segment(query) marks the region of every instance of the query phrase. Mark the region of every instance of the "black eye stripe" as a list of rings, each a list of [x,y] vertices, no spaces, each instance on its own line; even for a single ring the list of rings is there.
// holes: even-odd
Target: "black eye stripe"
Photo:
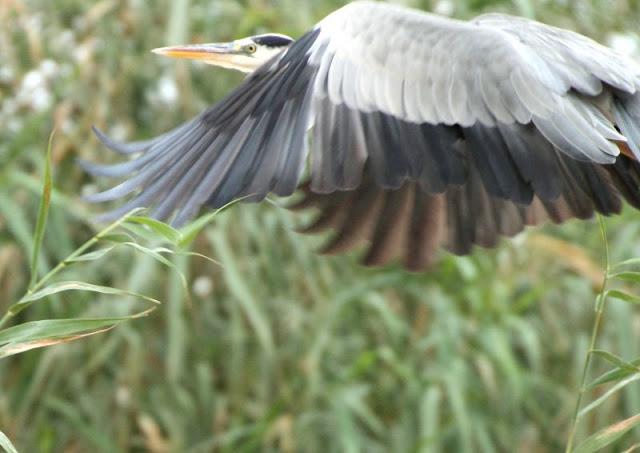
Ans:
[[[252,38],[256,44],[265,46],[270,47],[283,47],[288,45],[292,43],[294,39],[279,35],[263,35],[257,36]]]

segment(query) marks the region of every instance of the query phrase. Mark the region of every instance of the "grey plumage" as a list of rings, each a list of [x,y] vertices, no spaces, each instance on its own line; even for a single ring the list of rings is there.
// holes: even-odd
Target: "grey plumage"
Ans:
[[[402,256],[408,268],[421,269],[430,263],[439,244],[456,253],[468,253],[473,245],[494,246],[499,236],[515,235],[526,225],[619,212],[621,196],[638,208],[640,199],[640,68],[636,63],[581,35],[521,18],[491,13],[466,23],[382,3],[354,2],[325,18],[315,28],[252,73],[236,90],[193,120],[155,139],[128,144],[115,143],[96,129],[97,137],[108,147],[135,159],[115,165],[82,164],[93,175],[129,178],[116,187],[90,197],[91,201],[108,201],[135,194],[127,203],[101,218],[110,220],[137,206],[150,206],[155,217],[181,225],[195,215],[203,205],[220,207],[237,197],[259,202],[269,193],[285,196],[294,193],[310,153],[310,179],[303,204],[317,206],[322,212],[313,230],[334,228],[337,232],[327,251],[345,250],[364,238],[372,242],[364,261],[377,265]]]

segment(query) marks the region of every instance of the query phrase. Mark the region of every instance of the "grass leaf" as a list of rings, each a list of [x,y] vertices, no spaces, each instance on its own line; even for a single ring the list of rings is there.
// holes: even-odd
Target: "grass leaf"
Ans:
[[[203,215],[181,228],[180,231],[182,238],[177,244],[179,246],[184,248],[193,242],[197,236],[212,220],[229,207],[237,203],[241,202],[244,198],[248,198],[248,196],[233,200],[225,205],[209,213]]]
[[[162,255],[162,253],[174,254],[172,250],[165,248],[159,248],[151,249],[134,242],[126,242],[122,244],[129,247],[130,247],[142,253],[151,257],[160,263],[166,266],[172,270],[177,273],[180,278],[184,290],[188,293],[188,284],[185,275],[169,260]]]
[[[43,340],[52,339],[68,338],[69,336],[81,334],[112,327],[124,321],[140,318],[148,315],[155,309],[153,308],[147,310],[133,315],[121,317],[90,318],[80,319],[58,319],[34,321],[25,323],[15,326],[0,330],[0,345],[13,344]]]
[[[178,245],[181,247],[185,247],[192,243],[198,235],[219,213],[221,209],[219,209],[212,212],[202,215],[192,222],[185,226],[180,230],[182,237]]]
[[[581,410],[578,415],[578,418],[581,418],[604,402],[612,395],[619,390],[625,387],[630,383],[635,381],[640,380],[640,373],[636,373],[631,375],[620,381],[599,397]]]
[[[14,343],[10,343],[0,348],[0,359],[13,355],[25,352],[34,349],[66,343],[84,338],[90,336],[106,332],[115,327],[115,325],[110,326],[95,330],[74,335],[65,336],[57,338],[52,338],[29,341]]]
[[[110,242],[117,244],[121,243],[135,240],[135,236],[131,235],[132,234],[121,232],[116,233],[108,234],[101,236],[101,241]]]
[[[113,245],[84,254],[68,259],[68,263],[77,262],[82,262],[99,260],[111,252],[111,251],[117,246]]]
[[[249,322],[254,329],[266,353],[270,355],[274,352],[273,335],[270,325],[265,315],[265,310],[254,295],[250,286],[246,283],[245,275],[238,266],[228,243],[226,243],[221,235],[209,230],[208,235],[211,242],[220,257],[220,261],[224,263],[225,272],[224,276],[230,292],[236,299],[246,315]]]
[[[637,258],[633,258],[620,262],[616,263],[613,268],[636,265],[640,264],[640,258],[635,257]]]
[[[599,356],[604,359],[622,369],[633,372],[640,372],[640,368],[610,352],[602,350],[593,350],[592,354]]]
[[[145,216],[131,216],[125,220],[125,224],[130,223],[142,225],[149,228],[155,233],[175,245],[179,243],[182,239],[182,234],[177,230],[165,223]]]
[[[16,303],[11,306],[8,311],[11,315],[14,315],[22,310],[36,301],[55,294],[67,291],[87,291],[96,293],[125,296],[132,296],[157,304],[161,304],[158,300],[142,294],[132,291],[98,285],[77,281],[64,281],[52,284],[36,292],[26,295]]]
[[[30,282],[29,287],[33,287],[37,279],[39,258],[47,222],[48,214],[51,200],[52,184],[51,157],[52,144],[55,133],[55,129],[50,135],[45,160],[45,170],[43,180],[42,192],[36,224],[31,259],[30,274]]]
[[[619,290],[609,290],[605,293],[605,297],[622,300],[622,301],[634,304],[640,304],[640,296],[633,295]]]
[[[573,453],[593,453],[613,443],[634,427],[640,425],[640,414],[639,414],[610,426],[590,436],[577,446]]]
[[[640,283],[640,272],[629,271],[620,272],[611,274],[609,278],[628,282],[636,283]]]
[[[625,367],[618,367],[614,369],[604,373],[599,377],[597,378],[587,386],[587,390],[590,390],[600,385],[610,382],[614,381],[618,381],[632,374],[637,373],[640,366],[640,359],[633,361],[628,364],[633,368]]]

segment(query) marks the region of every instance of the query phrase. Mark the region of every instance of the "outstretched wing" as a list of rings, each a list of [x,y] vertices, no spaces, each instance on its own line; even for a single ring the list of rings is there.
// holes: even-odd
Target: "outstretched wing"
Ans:
[[[153,140],[128,144],[115,143],[96,130],[97,135],[105,145],[119,153],[140,155],[125,164],[103,165],[81,162],[87,171],[95,175],[114,177],[131,176],[127,180],[112,189],[90,197],[90,201],[105,201],[118,199],[132,193],[137,194],[122,206],[102,218],[117,218],[133,208],[141,206],[153,206],[153,216],[164,220],[173,217],[174,224],[182,224],[197,213],[204,204],[219,207],[236,198],[249,196],[255,200],[260,200],[270,192],[288,196],[295,190],[307,156],[305,137],[310,122],[312,94],[310,84],[316,69],[308,63],[309,49],[319,34],[317,30],[302,38],[284,54],[262,66],[224,99],[182,126]]]
[[[176,130],[149,141],[125,145],[114,143],[98,132],[98,136],[110,149],[139,156],[127,163],[106,166],[84,163],[91,174],[130,178],[114,188],[90,198],[94,201],[107,201],[134,194],[133,198],[108,216],[116,217],[136,206],[154,206],[153,215],[181,225],[206,204],[217,208],[240,196],[259,201],[270,192],[287,196],[295,190],[307,159],[307,130],[311,128],[311,190],[322,194],[371,187],[371,191],[414,192],[424,198],[443,193],[450,213],[456,211],[454,193],[479,190],[491,200],[489,212],[476,196],[464,200],[475,207],[464,216],[501,218],[504,208],[527,213],[529,204],[566,205],[566,211],[582,218],[595,210],[608,214],[620,210],[619,194],[635,202],[638,198],[637,167],[616,171],[620,147],[638,159],[640,152],[640,68],[631,61],[580,35],[509,16],[483,16],[471,22],[460,22],[381,3],[355,2],[333,13],[277,57],[262,66],[220,102]],[[465,217],[464,222],[487,225]],[[399,215],[392,209],[384,215]]]

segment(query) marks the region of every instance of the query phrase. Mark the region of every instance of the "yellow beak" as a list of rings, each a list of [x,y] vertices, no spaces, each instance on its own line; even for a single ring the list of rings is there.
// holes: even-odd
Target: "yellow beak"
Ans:
[[[234,43],[212,43],[208,44],[201,44],[174,46],[158,48],[152,50],[153,53],[173,58],[187,59],[204,61],[211,64],[216,64],[228,62],[230,57],[237,54],[237,51]]]

